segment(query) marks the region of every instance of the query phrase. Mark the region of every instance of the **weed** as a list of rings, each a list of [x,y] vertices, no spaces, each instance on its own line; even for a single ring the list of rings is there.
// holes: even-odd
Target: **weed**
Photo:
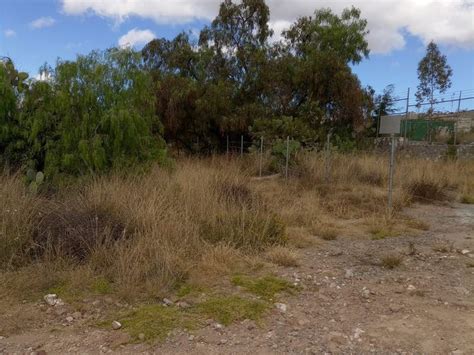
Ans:
[[[236,296],[217,296],[207,300],[197,306],[197,312],[202,315],[212,318],[225,325],[229,325],[233,322],[246,319],[250,319],[255,321],[259,321],[269,307],[268,303],[257,300],[251,300]]]
[[[268,276],[261,278],[252,278],[247,276],[237,275],[232,278],[232,283],[237,286],[241,287],[247,291],[252,293],[264,299],[269,300],[273,300],[278,293],[285,292],[293,292],[295,288],[291,283],[283,279],[276,277],[272,276]]]
[[[422,221],[415,219],[410,219],[412,218],[405,220],[405,224],[409,227],[415,229],[424,231],[428,231],[430,227],[428,224]]]
[[[454,243],[452,242],[449,243],[445,242],[441,243],[441,242],[433,245],[432,250],[433,248],[433,251],[441,253],[450,253],[454,251]]]
[[[463,195],[461,199],[461,203],[466,204],[474,204],[474,196],[468,195]]]
[[[384,256],[381,260],[381,265],[386,268],[389,269],[394,269],[400,266],[402,262],[402,258],[400,256],[392,255],[386,255],[388,256]]]
[[[395,237],[400,235],[400,232],[394,230],[390,227],[380,226],[375,226],[369,229],[369,233],[372,234],[372,239],[375,240],[380,240],[391,237]]]
[[[158,305],[143,305],[126,314],[121,318],[121,322],[125,331],[129,333],[136,342],[139,338],[139,334],[144,334],[147,341],[164,340],[168,335],[168,333],[178,328],[191,330],[196,328],[199,324],[199,318],[195,315],[175,307],[166,307],[160,304]]]
[[[107,279],[103,278],[98,278],[92,282],[91,288],[93,292],[104,295],[108,294],[112,294],[113,288],[111,284]]]
[[[288,267],[296,267],[299,265],[297,260],[297,256],[295,252],[285,247],[280,246],[276,246],[268,250],[265,254],[266,259],[273,263],[277,265]]]
[[[337,239],[338,235],[338,230],[334,228],[326,226],[321,226],[321,227],[316,230],[315,229],[315,234],[325,241],[332,241]]]

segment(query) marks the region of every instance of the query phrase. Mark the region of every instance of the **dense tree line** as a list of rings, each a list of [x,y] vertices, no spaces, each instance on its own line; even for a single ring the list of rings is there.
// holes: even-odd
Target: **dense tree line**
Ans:
[[[44,81],[28,80],[27,75],[16,70],[11,60],[5,58],[0,65],[0,153],[3,164],[44,171],[46,176],[93,173],[165,157],[166,144],[190,152],[215,152],[224,149],[226,137],[234,139],[242,134],[252,139],[263,136],[268,140],[277,140],[289,135],[304,144],[321,141],[330,130],[341,140],[351,140],[371,126],[378,99],[373,90],[363,88],[350,66],[368,57],[369,51],[365,36],[367,23],[356,8],[345,9],[339,17],[328,9],[316,10],[313,16],[299,18],[276,42],[269,26],[270,12],[264,0],[244,0],[238,3],[225,0],[213,22],[202,30],[198,39],[185,32],[170,40],[162,38],[151,41],[139,53],[130,49],[116,48],[78,56],[76,60],[59,60],[54,68],[45,65],[41,70]]]

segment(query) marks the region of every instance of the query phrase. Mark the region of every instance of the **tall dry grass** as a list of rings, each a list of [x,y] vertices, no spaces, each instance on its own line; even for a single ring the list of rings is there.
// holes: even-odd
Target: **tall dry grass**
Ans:
[[[233,272],[255,256],[261,255],[264,260],[282,260],[284,256],[296,266],[295,254],[276,247],[288,242],[296,248],[329,242],[333,239],[366,234],[376,227],[378,235],[396,235],[397,231],[382,231],[395,226],[393,220],[402,209],[414,201],[429,203],[474,194],[474,162],[468,162],[398,159],[396,167],[394,201],[396,215],[387,217],[386,209],[388,170],[387,157],[369,154],[333,154],[328,181],[323,154],[299,154],[297,161],[293,162],[289,182],[281,178],[260,180],[252,177],[258,174],[258,157],[230,160],[218,157],[179,160],[173,170],[155,168],[146,174],[138,176],[113,175],[99,178],[53,196],[36,196],[29,193],[19,176],[0,176],[0,285],[0,294],[27,289],[31,292],[42,292],[59,284],[86,291],[98,280],[105,280],[113,291],[127,298],[155,296],[189,279],[201,282]],[[360,229],[357,223],[361,220],[366,230]],[[272,164],[267,158],[264,164]],[[263,171],[272,171],[269,166]]]
[[[60,279],[83,275],[105,278],[125,296],[141,294],[155,295],[165,288],[172,287],[199,272],[200,264],[208,273],[210,258],[217,253],[240,254],[247,255],[262,251],[268,247],[285,243],[285,227],[257,193],[250,189],[249,177],[241,172],[237,164],[216,161],[187,160],[179,163],[174,172],[156,168],[146,175],[126,177],[116,175],[97,179],[61,197],[49,198],[35,197],[27,193],[17,177],[2,177],[2,197],[5,202],[3,211],[1,249],[4,268],[16,268],[34,263],[41,264],[62,260],[65,265],[71,265],[69,276],[59,275]],[[232,263],[230,256],[224,260],[214,257],[216,269],[226,269],[225,261]],[[79,270],[75,276],[73,270]]]

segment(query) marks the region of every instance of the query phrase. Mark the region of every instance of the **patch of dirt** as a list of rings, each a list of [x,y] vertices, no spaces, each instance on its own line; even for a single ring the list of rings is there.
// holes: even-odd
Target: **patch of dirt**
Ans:
[[[300,353],[393,353],[474,354],[474,268],[469,266],[474,264],[474,206],[455,204],[448,206],[419,205],[405,211],[406,215],[420,220],[430,225],[430,230],[416,235],[405,235],[380,240],[345,238],[344,236],[300,250],[299,267],[292,268],[278,267],[274,272],[301,286],[301,292],[278,299],[288,307],[285,312],[275,308],[260,326],[248,321],[221,328],[212,325],[191,333],[176,330],[163,344],[131,344],[129,337],[122,331],[100,330],[90,325],[94,315],[93,309],[86,312],[83,319],[65,323],[62,315],[47,321],[41,326],[36,326],[22,334],[0,339],[0,353],[25,353],[44,350],[48,353],[94,353],[107,352],[128,353],[249,354]],[[388,256],[400,257],[401,265],[392,269],[384,268],[381,260]],[[39,305],[26,307],[29,312],[44,312]]]

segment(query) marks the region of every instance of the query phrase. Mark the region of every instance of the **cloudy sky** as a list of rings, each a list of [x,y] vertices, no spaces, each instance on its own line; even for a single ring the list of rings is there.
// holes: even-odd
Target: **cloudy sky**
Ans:
[[[129,44],[139,48],[154,37],[171,38],[183,30],[196,33],[216,15],[220,0],[0,0],[0,54],[12,57],[20,68],[34,75],[40,65],[46,62],[54,63],[57,57],[69,59],[80,53],[86,53],[93,49]],[[370,32],[368,39],[371,50],[370,59],[353,68],[365,85],[370,84],[379,90],[391,83],[396,84],[396,92],[402,94],[409,87],[415,88],[417,84],[416,71],[417,64],[423,55],[425,46],[431,40],[437,42],[446,55],[454,71],[452,91],[474,89],[474,0],[266,0],[271,10],[271,24],[277,35],[299,16],[310,15],[316,8],[329,7],[338,13],[344,8],[353,5],[361,9],[363,17],[368,20]]]

